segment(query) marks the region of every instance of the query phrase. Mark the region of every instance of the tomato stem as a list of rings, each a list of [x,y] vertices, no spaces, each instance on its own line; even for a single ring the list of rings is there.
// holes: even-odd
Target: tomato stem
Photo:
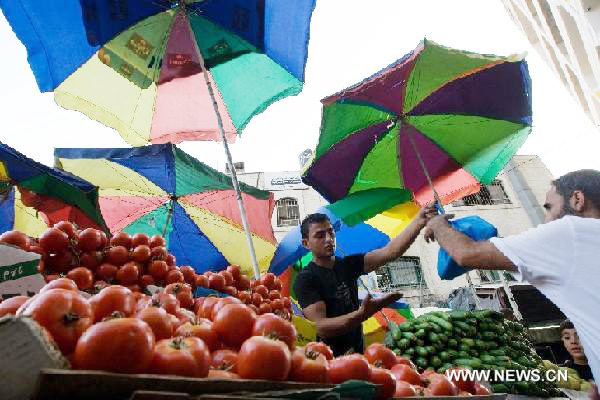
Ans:
[[[78,314],[71,312],[67,312],[63,317],[63,322],[65,325],[69,325],[78,321],[80,318]]]

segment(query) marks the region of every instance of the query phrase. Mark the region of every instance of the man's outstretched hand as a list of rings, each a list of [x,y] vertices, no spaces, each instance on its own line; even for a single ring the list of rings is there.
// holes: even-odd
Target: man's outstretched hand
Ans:
[[[359,309],[366,319],[370,317],[383,308],[395,302],[404,296],[403,294],[398,292],[394,292],[379,298],[374,298],[369,294],[363,301]]]

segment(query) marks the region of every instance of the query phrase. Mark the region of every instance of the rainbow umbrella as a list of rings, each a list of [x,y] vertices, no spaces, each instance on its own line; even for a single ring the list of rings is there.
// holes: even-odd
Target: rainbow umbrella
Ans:
[[[526,63],[521,57],[500,57],[466,52],[448,48],[425,39],[416,49],[391,65],[360,83],[322,100],[323,114],[319,141],[313,158],[303,173],[303,181],[314,188],[330,202],[344,201],[349,204],[353,202],[363,220],[429,187],[439,202],[451,201],[453,192],[463,193],[464,186],[490,183],[525,141],[531,130],[531,85]],[[463,176],[464,185],[438,187],[435,182],[458,172]],[[370,194],[373,201],[366,207],[363,201],[352,199]]]
[[[303,86],[311,16],[316,0],[264,1],[260,0],[73,0],[60,2],[32,0],[0,0],[0,7],[15,33],[27,49],[29,62],[41,91],[54,91],[56,102],[64,108],[76,110],[117,130],[130,145],[137,146],[153,143],[177,143],[187,140],[221,140],[218,117],[212,105],[216,100],[225,136],[232,142],[253,116],[263,111],[272,103],[287,96],[298,94]]]
[[[210,270],[220,270],[231,264],[241,265],[245,273],[250,275],[252,271],[251,258],[245,248],[245,235],[230,176],[221,173],[202,163],[171,144],[162,144],[137,148],[113,149],[55,149],[55,156],[61,168],[99,186],[99,202],[102,213],[111,232],[144,233],[150,235],[160,234],[165,237],[169,251],[176,256],[178,265],[191,265],[199,272]],[[275,250],[276,243],[271,226],[271,217],[274,206],[273,194],[241,183],[240,188],[248,211],[249,223],[260,269],[265,272]]]
[[[105,224],[98,205],[98,188],[92,184],[60,170],[46,166],[33,160],[4,144],[0,142],[0,216],[0,231],[19,230],[31,236],[38,236],[50,225],[62,220],[74,222],[81,228],[93,227],[99,229],[105,229]]]

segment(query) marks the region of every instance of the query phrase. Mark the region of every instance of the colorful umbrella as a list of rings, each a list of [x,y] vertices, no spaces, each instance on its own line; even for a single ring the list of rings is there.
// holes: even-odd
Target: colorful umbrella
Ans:
[[[314,188],[332,203],[344,198],[348,201],[362,193],[375,192],[373,201],[368,209],[362,206],[361,218],[366,218],[390,207],[390,195],[402,197],[405,190],[414,194],[434,184],[436,180],[460,172],[467,186],[478,183],[489,184],[525,141],[531,129],[531,85],[526,62],[520,57],[501,57],[471,53],[452,49],[424,40],[416,49],[388,67],[362,82],[323,100],[323,115],[319,141],[313,159],[303,174],[303,181]],[[450,199],[447,195],[464,188],[451,185],[436,197]]]
[[[98,205],[98,188],[92,184],[55,168],[51,168],[28,158],[5,144],[0,143],[0,212],[3,216],[0,226],[1,231],[16,229],[32,236],[39,236],[40,230],[59,221],[64,220],[75,222],[79,228],[93,227],[99,229],[105,229],[105,224]]]
[[[101,210],[111,232],[145,233],[149,235],[159,234],[166,237],[168,250],[176,256],[178,265],[191,265],[199,272],[210,270],[220,270],[231,264],[239,264],[247,274],[253,270],[248,252],[244,250],[244,231],[241,225],[241,219],[230,177],[219,172],[202,163],[171,144],[163,144],[130,149],[55,149],[57,161],[63,169],[92,182],[99,187],[99,201]],[[264,273],[275,250],[276,243],[271,226],[271,216],[274,205],[273,194],[241,183],[241,189],[247,209],[253,244],[256,249],[259,265]]]
[[[77,110],[117,130],[128,143],[137,147],[149,143],[178,143],[185,140],[221,140],[210,90],[214,91],[226,135],[232,142],[252,117],[279,99],[299,93],[303,86],[310,22],[315,0],[266,1],[262,0],[110,0],[74,0],[61,2],[30,0],[0,0],[0,7],[18,37],[27,49],[29,62],[41,91],[54,91],[56,102],[64,108]]]
[[[342,219],[331,210],[331,205],[319,208],[316,212],[327,215],[336,231],[336,255],[340,257],[367,252],[385,246],[390,240],[396,236],[410,223],[417,213],[419,208],[412,201],[396,206],[364,222],[351,227],[344,223]],[[301,266],[307,265],[311,258],[307,249],[303,247],[300,227],[295,227],[280,241],[270,265],[269,271],[277,275],[284,275],[293,282],[294,268],[290,266],[302,259]]]

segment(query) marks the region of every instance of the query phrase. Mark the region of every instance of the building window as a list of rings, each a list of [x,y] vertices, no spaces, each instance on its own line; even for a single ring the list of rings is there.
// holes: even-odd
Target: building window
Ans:
[[[376,270],[378,288],[383,291],[393,290],[397,288],[410,287],[426,287],[426,284],[423,278],[419,257],[401,257],[400,258],[385,265]]]
[[[465,197],[462,199],[452,203],[453,206],[463,206],[486,205],[512,204],[500,180],[494,180],[490,185],[482,185],[479,192]]]
[[[284,198],[277,200],[276,204],[277,212],[277,227],[295,226],[299,225],[300,221],[299,214],[299,207],[296,199],[292,198]]]

